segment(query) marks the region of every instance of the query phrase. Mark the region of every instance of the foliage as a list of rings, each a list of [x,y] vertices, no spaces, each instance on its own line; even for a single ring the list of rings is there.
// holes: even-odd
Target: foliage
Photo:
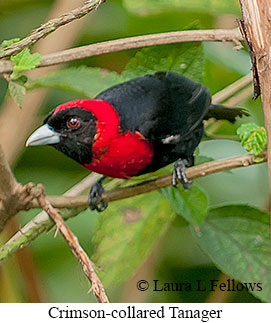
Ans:
[[[41,55],[37,53],[31,54],[29,48],[24,48],[21,52],[14,56],[11,56],[11,61],[12,61],[14,65],[13,72],[11,75],[11,79],[16,79],[19,77],[20,73],[33,69],[40,64],[41,60]]]
[[[255,155],[259,155],[266,147],[267,143],[267,138],[266,129],[263,127],[258,126],[254,123],[246,123],[242,125],[237,129],[237,133],[240,137],[242,146],[250,153]]]
[[[219,269],[243,283],[256,281],[263,283],[263,290],[259,292],[251,291],[256,298],[245,292],[232,295],[231,301],[260,301],[270,302],[270,256],[268,216],[258,208],[265,205],[267,194],[266,171],[263,165],[208,176],[194,181],[192,189],[185,192],[181,187],[166,189],[130,199],[112,203],[104,213],[98,215],[88,210],[68,223],[95,263],[103,268],[98,273],[109,292],[112,301],[121,301],[122,283],[127,283],[152,252],[158,257],[149,265],[155,279],[176,282],[183,278],[192,281],[198,279],[209,281],[218,277]],[[191,43],[164,45],[100,56],[68,64],[63,69],[40,78],[27,80],[22,73],[40,64],[40,57],[26,49],[11,59],[15,65],[14,73],[10,76],[9,91],[18,104],[22,105],[25,89],[51,88],[42,115],[61,102],[82,97],[92,98],[108,87],[141,75],[162,70],[171,70],[203,83],[214,93],[249,72],[248,54],[244,50],[236,52],[223,43],[212,42],[207,44]],[[183,27],[184,21],[192,24],[196,17],[200,20],[201,29],[215,28],[225,13],[238,14],[239,7],[236,1],[209,1],[151,0],[143,1],[120,0],[107,2],[79,36],[76,46],[103,40],[144,33],[149,33],[179,29]],[[53,240],[52,236],[44,235],[30,243],[48,301],[59,302],[96,301],[86,294],[86,286],[77,263],[60,236]],[[70,160],[49,148],[26,149],[15,167],[15,174],[20,182],[43,182],[49,194],[60,194],[86,175],[85,171]],[[258,124],[264,124],[259,102],[247,100],[243,103],[250,112],[250,126],[245,124],[238,129],[242,144],[251,153],[259,154],[266,145],[265,131]],[[197,164],[244,153],[240,143],[224,140],[203,142],[199,148],[199,154],[196,158]],[[16,300],[25,301],[28,297],[17,286],[23,286],[20,269],[12,263],[10,274],[11,286],[3,287],[0,300],[6,301],[13,289],[18,295]],[[181,302],[198,300],[198,293],[191,293],[190,298],[182,293],[151,293],[147,294],[141,293],[142,300],[164,302],[168,301]],[[17,20],[12,33],[21,37],[36,26],[29,25],[39,16],[29,1],[23,25]],[[209,129],[213,134],[235,136],[236,126],[226,123],[214,122]],[[171,173],[172,165],[155,173],[133,179],[122,186]],[[19,217],[22,222],[30,219],[36,214],[33,210]],[[3,34],[10,31],[1,20],[0,25]],[[114,19],[108,23],[108,13],[114,12]],[[46,16],[45,1],[39,10]],[[12,44],[13,40],[2,42],[4,47]],[[129,291],[134,294],[135,286],[128,285]],[[17,17],[20,13],[19,8],[12,9]],[[0,83],[1,93],[5,93],[5,85]],[[242,205],[244,197],[251,206]],[[9,16],[10,27],[14,18]],[[211,154],[203,150],[207,146]],[[22,1],[22,6],[27,6],[26,1]],[[244,120],[238,120],[239,127]],[[206,301],[207,294],[201,301]]]
[[[146,195],[133,198],[124,202],[115,202],[111,204],[109,209],[99,216],[99,223],[97,227],[93,239],[93,243],[97,246],[93,258],[94,262],[103,268],[101,275],[103,282],[107,285],[124,281],[133,275],[138,267],[145,259],[153,247],[158,238],[166,231],[174,217],[175,213],[170,207],[166,200],[161,199],[157,191]]]
[[[47,87],[75,92],[88,98],[92,98],[100,92],[111,86],[148,73],[153,73],[159,71],[173,71],[178,72],[197,81],[201,81],[204,68],[204,60],[201,46],[198,44],[174,44],[172,45],[156,46],[139,50],[133,58],[129,62],[122,73],[118,74],[114,72],[106,72],[101,69],[82,66],[69,68],[49,74],[44,77],[30,80],[29,85],[29,90],[41,87]]]
[[[208,201],[206,196],[198,187],[194,185],[191,190],[185,190],[179,186],[178,188],[170,187],[161,190],[162,194],[169,202],[171,206],[175,212],[183,217],[190,223],[193,225],[199,225],[204,219],[207,215],[208,205]]]
[[[142,75],[159,71],[173,71],[184,75],[194,80],[199,82],[201,81],[204,68],[204,59],[201,44],[181,43],[178,44],[174,44],[159,46],[149,47],[139,50],[126,66],[123,75],[127,78],[134,78]]]
[[[271,252],[270,237],[269,215],[257,209],[243,205],[231,205],[218,208],[211,209],[207,217],[197,229],[193,229],[194,235],[201,248],[206,252],[220,269],[235,279],[254,286],[250,291],[262,300],[267,302],[271,302],[271,259],[269,256]],[[257,290],[257,283],[262,287]]]
[[[66,69],[60,70],[54,73],[48,74],[44,77],[34,79],[30,79],[28,87],[29,90],[42,87],[46,87],[71,91],[88,98],[92,98],[96,95],[101,91],[122,81],[121,76],[114,72],[105,72],[99,68],[92,68],[84,66],[80,66],[78,67],[71,67]]]
[[[21,75],[21,73],[33,69],[40,64],[41,59],[41,55],[37,53],[31,54],[29,49],[26,48],[16,55],[11,56],[10,60],[13,62],[14,66],[13,71],[10,77],[8,88],[10,96],[12,97],[16,104],[20,107],[22,106],[24,97],[26,92],[25,84],[28,78],[24,75]],[[19,38],[15,38],[10,40],[4,40],[1,46],[4,48],[19,41]]]
[[[116,210],[110,210],[104,213],[98,220],[99,224],[95,236],[94,243],[97,247],[94,257],[97,263],[103,267],[105,272],[104,281],[107,283],[128,279],[146,256],[155,242],[165,230],[167,221],[176,213],[184,217],[187,221],[196,225],[200,223],[207,214],[207,197],[196,186],[187,192],[182,189],[168,188],[161,190],[162,194],[168,202],[160,198],[153,194],[147,195],[138,199],[133,199],[132,205],[141,205],[140,208],[131,209],[127,208],[128,213],[138,213],[142,214],[142,219],[135,224],[129,226],[122,224],[123,218],[118,215],[119,211],[124,207],[117,206]],[[185,75],[200,81],[203,71],[203,53],[199,44],[176,44],[142,49],[137,52],[134,58],[130,60],[120,77],[124,79],[128,79],[149,73],[153,73],[162,70],[169,70],[177,72],[183,71]],[[110,275],[107,273],[110,269]],[[151,205],[148,200],[152,201]]]
[[[19,40],[20,42],[20,38],[12,38],[14,39],[4,40],[3,40],[0,46],[0,50],[1,49],[8,47],[13,44],[18,42]]]
[[[23,103],[24,98],[26,91],[26,89],[23,83],[18,80],[10,80],[8,86],[9,93],[10,95],[18,106],[21,107]]]

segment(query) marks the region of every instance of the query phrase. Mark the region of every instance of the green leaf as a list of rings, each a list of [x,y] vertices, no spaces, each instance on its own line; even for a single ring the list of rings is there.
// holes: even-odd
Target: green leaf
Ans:
[[[118,74],[114,72],[106,73],[99,68],[91,68],[83,66],[78,67],[73,67],[58,71],[54,73],[49,74],[44,77],[35,79],[30,79],[28,89],[32,89],[42,87],[46,87],[60,89],[68,91],[72,91],[88,98],[92,98],[100,92],[104,90],[109,87],[122,82],[123,78]]]
[[[185,190],[181,187],[168,187],[161,190],[162,195],[168,200],[171,206],[175,212],[185,218],[190,224],[195,225],[199,225],[206,216],[207,216],[208,200],[206,196],[197,186],[193,185],[192,189],[188,190]]]
[[[109,210],[102,213],[99,217],[99,222],[94,236],[93,241],[97,248],[92,258],[95,263],[103,268],[99,275],[105,285],[109,285],[113,282],[117,283],[126,280],[133,275],[138,267],[145,259],[151,250],[154,244],[165,231],[174,217],[175,212],[171,208],[166,200],[161,198],[157,191],[148,194],[117,202],[111,203]]]
[[[10,80],[9,83],[8,87],[9,93],[12,98],[19,107],[21,107],[23,103],[24,98],[26,91],[26,89],[22,83],[20,82]]]
[[[179,9],[185,10],[204,11],[209,13],[216,12],[224,14],[228,13],[233,14],[239,13],[240,9],[237,1],[233,0],[222,1],[220,0],[169,0],[136,0],[138,1],[130,0],[123,0],[124,6],[131,12],[135,14],[145,15],[158,13],[167,10],[174,10]]]
[[[255,208],[243,205],[231,205],[213,209],[209,213],[207,217],[197,229],[192,228],[195,237],[200,246],[211,258],[218,268],[235,279],[243,283],[262,283],[262,291],[255,290],[250,292],[263,301],[271,302],[271,249],[270,236],[269,215],[266,213]]]
[[[237,129],[237,133],[240,137],[242,146],[250,153],[255,155],[259,155],[266,147],[267,143],[267,138],[266,129],[257,125],[254,123],[245,123],[247,124],[243,124]]]
[[[16,55],[10,58],[14,65],[13,74],[12,72],[11,79],[15,79],[19,77],[19,74],[25,71],[30,70],[34,68],[40,64],[41,60],[41,55],[37,53],[31,54],[29,49],[27,48],[26,48]]]
[[[30,79],[28,87],[29,90],[41,87],[47,87],[71,91],[83,95],[88,98],[92,98],[102,91],[112,86],[147,73],[152,73],[163,70],[169,70],[181,73],[188,77],[200,82],[203,74],[204,63],[202,50],[200,44],[177,44],[160,46],[145,48],[137,52],[134,58],[132,58],[126,67],[125,71],[120,75],[115,72],[105,72],[98,68],[91,68],[83,66],[77,67],[72,67],[49,74],[44,77],[35,79]]]
[[[136,53],[136,54],[127,65],[124,72],[121,74],[126,78],[134,78],[149,73],[154,73],[160,71],[172,71],[183,74],[185,76],[194,80],[194,81],[201,82],[204,68],[204,60],[202,48],[200,43],[181,43],[177,44],[174,44],[150,47],[144,48]]]
[[[14,39],[4,40],[3,40],[0,46],[1,49],[8,47],[11,45],[20,41],[20,38],[12,38]]]
[[[28,78],[26,75],[22,75],[16,79],[16,82],[22,85],[23,85],[27,82]]]

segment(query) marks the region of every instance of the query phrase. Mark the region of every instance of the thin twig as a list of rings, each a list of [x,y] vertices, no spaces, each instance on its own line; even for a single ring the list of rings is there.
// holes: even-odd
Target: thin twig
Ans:
[[[252,82],[250,85],[241,90],[240,91],[239,93],[235,95],[225,102],[225,105],[231,107],[236,107],[241,104],[248,99],[252,97],[253,93],[253,89]]]
[[[249,74],[239,79],[235,82],[231,84],[222,90],[218,92],[214,95],[212,97],[212,103],[217,104],[222,102],[227,99],[228,99],[232,96],[237,92],[245,87],[251,83],[252,83],[253,77],[251,73],[249,73]]]
[[[4,260],[9,255],[36,238],[43,232],[49,229],[52,225],[52,224],[48,217],[41,213],[41,216],[35,218],[18,232],[4,245],[0,249],[0,262]],[[186,170],[187,177],[191,179],[205,176],[214,173],[226,170],[242,167],[246,167],[250,165],[256,165],[266,161],[266,154],[261,155],[262,159],[261,161],[253,155],[246,154],[236,157],[222,160],[209,162],[198,166],[191,167]],[[145,182],[137,185],[110,191],[104,193],[103,197],[105,201],[111,201],[123,198],[125,198],[148,192],[171,185],[171,176],[164,176],[152,181]],[[59,207],[64,207],[73,207],[69,213],[67,209],[65,209],[65,220],[72,216],[75,216],[84,210],[87,204],[87,196],[81,196],[77,198],[58,197],[54,198],[48,196],[47,199]],[[84,205],[84,208],[75,208],[75,205]],[[40,206],[36,203],[33,207],[38,207]]]
[[[6,157],[9,163],[12,164],[20,155],[25,146],[25,140],[28,135],[40,122],[40,117],[38,112],[48,94],[49,88],[42,88],[35,91],[28,91],[26,96],[25,96],[22,109],[18,109],[15,102],[9,97],[0,108],[0,144],[1,144]],[[78,19],[72,23],[68,24],[61,28],[56,32],[36,43],[32,48],[33,52],[44,53],[49,53],[53,51],[59,51],[71,47],[78,35],[83,24],[87,22],[83,19]],[[83,4],[86,0],[73,0],[71,1],[55,0],[46,21],[55,17],[59,17],[63,12],[67,12]],[[39,78],[45,76],[49,72],[55,72],[62,66],[56,65],[49,68],[35,70],[31,72],[31,77]]]
[[[191,180],[211,174],[223,171],[251,165],[258,163],[259,158],[249,154],[246,154],[235,157],[221,160],[213,161],[192,167],[186,169],[186,177]],[[172,176],[169,175],[135,185],[121,188],[102,193],[102,197],[105,202],[110,202],[127,198],[143,194],[172,185]],[[88,206],[88,197],[83,195],[75,197],[55,196],[48,196],[47,198],[54,207],[59,208],[65,208],[84,207]],[[39,208],[37,201],[33,200],[29,207],[35,208]],[[266,155],[263,154],[261,162],[266,161]]]
[[[72,251],[75,256],[78,260],[81,265],[84,272],[91,284],[91,290],[97,298],[101,303],[109,303],[109,301],[102,284],[99,278],[94,269],[94,265],[91,261],[88,256],[80,245],[77,238],[71,231],[64,220],[59,214],[51,205],[48,201],[45,196],[43,187],[40,185],[38,186],[42,192],[37,198],[38,202],[43,210],[46,212],[55,223],[58,230],[62,235],[68,244]]]
[[[171,32],[151,34],[147,35],[130,37],[107,41],[69,49],[43,56],[40,65],[36,67],[42,67],[69,62],[71,61],[85,58],[119,51],[144,47],[151,46],[184,42],[205,41],[231,41],[242,40],[242,37],[238,29],[215,29],[211,30],[191,30]],[[13,68],[12,62],[8,61],[0,61],[0,74],[5,73],[12,72]]]
[[[0,262],[6,258],[10,254],[15,252],[19,248],[27,244],[32,240],[36,238],[43,232],[47,230],[51,227],[51,223],[48,218],[47,214],[45,212],[41,212],[31,221],[22,228],[21,232],[17,232],[0,250]],[[76,216],[86,208],[80,209],[63,209],[62,216],[66,219],[71,217]],[[221,91],[220,90],[221,95],[221,99],[225,100],[228,98],[223,93],[227,93],[231,97],[233,89],[239,90],[239,85],[238,87],[234,86],[232,90],[228,91],[229,86],[231,89],[233,85],[230,85]],[[215,103],[221,103],[218,98]],[[97,175],[93,174],[89,176]],[[91,185],[89,182],[89,188]],[[84,196],[83,199],[87,199]],[[80,186],[80,182],[78,185]],[[242,81],[239,82],[242,83]]]
[[[46,212],[43,211],[38,214],[29,222],[17,232],[14,236],[10,238],[8,242],[1,248],[2,252],[0,257],[0,261],[5,258],[7,254],[15,252],[19,248],[25,245],[39,236],[43,232],[50,229],[52,227],[52,223],[49,218]],[[63,195],[69,197],[78,195],[83,193],[87,189],[93,185],[98,179],[99,175],[94,172],[86,177],[81,181],[74,186]],[[80,208],[80,209],[77,208],[72,210],[61,210],[61,214],[64,219],[74,217],[85,209]]]
[[[31,32],[30,35],[16,43],[13,44],[5,48],[0,50],[0,58],[8,57],[15,54],[19,52],[23,49],[35,43],[42,38],[46,37],[60,27],[69,23],[84,16],[90,12],[96,9],[101,3],[105,2],[105,0],[88,0],[81,6],[69,12],[64,14],[57,18],[52,19],[47,22]]]
[[[1,107],[0,116],[0,122],[1,126],[0,133],[0,143],[5,153],[5,157],[10,164],[19,156],[24,145],[25,137],[35,126],[39,119],[37,111],[49,90],[50,89],[44,88],[36,91],[29,92],[25,98],[24,103],[24,108],[19,110],[11,98],[7,99]],[[15,267],[16,264],[24,282],[25,298],[28,302],[42,302],[46,299],[43,290],[43,283],[40,279],[33,256],[33,252],[28,246],[18,250],[14,256],[13,261]],[[38,42],[33,46],[32,51],[44,54],[62,50],[71,47],[80,29],[86,21],[85,19],[79,19],[61,28],[56,32]],[[43,22],[53,18],[58,17],[62,14],[82,5],[86,0],[75,0],[71,1],[55,0],[51,7],[48,15]],[[9,237],[13,235],[20,230],[21,224],[18,223],[19,217],[13,217],[5,227],[4,236]],[[39,69],[31,73],[31,77],[41,77],[50,71],[50,73],[60,68],[60,65],[56,65],[49,68]],[[8,267],[8,263],[1,265],[2,268]]]

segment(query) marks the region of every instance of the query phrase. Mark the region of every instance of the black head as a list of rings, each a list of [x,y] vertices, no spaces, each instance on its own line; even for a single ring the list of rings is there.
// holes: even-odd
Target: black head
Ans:
[[[89,111],[79,107],[73,107],[57,111],[53,111],[48,115],[44,121],[44,125],[35,131],[30,137],[27,142],[27,145],[43,145],[47,144],[51,145],[69,157],[82,164],[90,163],[92,159],[92,147],[96,130],[96,117]]]

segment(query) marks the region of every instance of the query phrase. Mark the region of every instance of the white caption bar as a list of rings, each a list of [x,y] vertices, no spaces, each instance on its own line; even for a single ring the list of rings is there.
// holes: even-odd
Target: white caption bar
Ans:
[[[83,322],[87,321],[96,322],[145,322],[150,319],[153,322],[161,322],[165,319],[171,322],[231,322],[244,322],[249,323],[262,322],[260,323],[270,322],[270,316],[271,304],[252,303],[246,304],[235,303],[233,304],[213,304],[169,303],[165,304],[157,303],[143,303],[131,304],[125,303],[119,304],[71,303],[16,304],[11,303],[0,304],[1,322],[11,321],[35,323],[64,321],[66,319],[73,322]]]

